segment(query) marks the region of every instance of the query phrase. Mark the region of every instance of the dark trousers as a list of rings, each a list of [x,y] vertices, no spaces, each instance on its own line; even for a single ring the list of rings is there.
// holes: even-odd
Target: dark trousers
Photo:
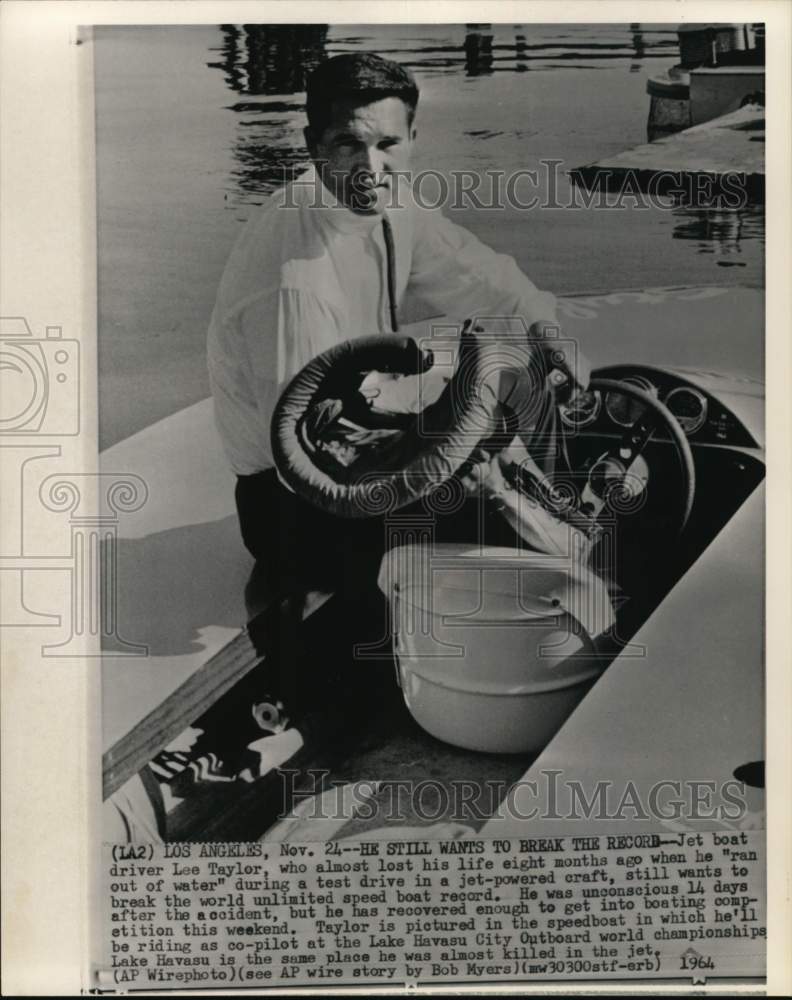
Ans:
[[[414,515],[426,523],[427,511],[420,502],[402,510],[389,522],[382,518],[348,519],[325,513],[284,488],[273,469],[237,478],[236,501],[243,542],[256,560],[246,594],[249,618],[261,614],[257,630],[259,651],[271,662],[273,691],[283,698],[292,717],[321,709],[323,693],[356,690],[362,695],[376,669],[370,660],[358,663],[352,649],[361,642],[370,650],[380,645],[389,681],[392,677],[387,601],[375,585],[386,544],[398,544],[399,532],[393,535],[395,521],[414,522]],[[481,536],[483,499],[475,496],[450,513],[436,512],[431,518],[435,541],[476,542]],[[512,545],[516,536],[500,516],[486,516],[488,544]],[[318,590],[334,596],[308,620],[303,620],[305,594]]]
[[[285,488],[273,469],[237,478],[236,502],[243,543],[257,561],[257,574],[273,600],[312,590],[353,594],[370,585],[375,586],[380,563],[394,525],[402,520],[408,524],[413,516],[426,520],[427,511],[420,502],[400,510],[389,523],[383,518],[347,519],[322,511]],[[482,514],[483,498],[473,496],[451,511],[430,513],[435,541],[478,542],[500,545],[514,544],[516,536],[501,518]],[[483,524],[487,538],[481,538]]]
[[[243,542],[256,561],[245,593],[249,618],[257,620],[251,635],[260,653],[268,660],[272,695],[282,698],[292,719],[325,714],[330,702],[341,699],[348,709],[363,692],[354,675],[362,670],[370,676],[374,666],[369,662],[356,669],[352,650],[356,643],[382,644],[383,656],[389,652],[386,599],[377,591],[376,580],[385,544],[385,528],[382,519],[343,519],[321,511],[284,487],[272,469],[237,479],[236,503]],[[305,594],[316,591],[333,595],[314,615],[304,621]]]
[[[374,584],[384,546],[384,526],[380,519],[345,519],[322,511],[293,493],[282,485],[273,469],[237,478],[235,497],[243,543],[256,560],[261,585],[275,600],[313,590],[333,592],[358,590],[363,582]]]

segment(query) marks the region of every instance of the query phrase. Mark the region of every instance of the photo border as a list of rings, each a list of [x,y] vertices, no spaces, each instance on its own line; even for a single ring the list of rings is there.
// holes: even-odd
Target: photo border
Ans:
[[[75,474],[96,472],[96,241],[92,71],[81,26],[95,24],[172,24],[282,22],[387,23],[476,21],[486,14],[490,22],[578,23],[629,22],[636,16],[636,4],[621,2],[483,2],[380,3],[273,0],[262,2],[44,2],[7,0],[0,11],[3,134],[2,315],[25,316],[36,332],[53,323],[80,340],[82,359],[81,436],[62,449]],[[84,988],[95,926],[88,897],[95,854],[100,793],[98,660],[45,662],[34,636],[3,633],[3,985],[5,993],[76,992]],[[653,2],[640,5],[641,19],[650,22],[765,20],[767,27],[767,204],[772,206],[766,228],[767,539],[767,730],[768,964],[768,993],[779,996],[792,988],[787,947],[792,931],[786,889],[792,877],[790,784],[792,753],[789,720],[792,696],[789,649],[791,472],[790,271],[790,29],[792,6],[781,2]],[[562,993],[563,987],[525,985],[519,992]],[[635,992],[627,985],[585,988],[587,992]],[[688,992],[657,981],[652,992]],[[2,468],[4,489],[15,486]]]

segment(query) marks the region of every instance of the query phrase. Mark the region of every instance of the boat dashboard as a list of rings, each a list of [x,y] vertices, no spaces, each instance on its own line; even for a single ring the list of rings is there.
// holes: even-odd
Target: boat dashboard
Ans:
[[[704,371],[620,363],[593,371],[590,389],[559,409],[563,464],[558,479],[570,474],[582,497],[601,491],[602,468],[618,468],[631,487],[634,503],[615,518],[612,532],[619,540],[602,571],[632,600],[620,613],[621,634],[634,633],[683,573],[693,564],[764,477],[763,436],[763,384],[755,380]],[[672,437],[673,421],[680,427],[690,451],[690,466],[686,468],[679,441]],[[665,420],[645,402],[651,395],[670,415]],[[642,441],[636,456],[633,441]],[[624,394],[614,387],[625,384]]]
[[[754,449],[760,448],[762,417],[763,385],[751,379],[737,379],[710,372],[621,364],[598,369],[592,377],[624,382],[650,394],[664,405],[680,425],[691,445],[708,445]],[[645,409],[637,399],[627,394],[591,389],[558,410],[565,432],[610,436],[623,434],[640,420]],[[668,431],[659,425],[655,434],[658,439],[668,438]]]

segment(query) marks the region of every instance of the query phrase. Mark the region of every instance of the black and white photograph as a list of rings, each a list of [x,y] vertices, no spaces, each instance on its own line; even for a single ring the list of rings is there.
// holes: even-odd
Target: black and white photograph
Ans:
[[[90,221],[76,237],[96,338],[4,297],[2,316],[2,474],[15,489],[1,559],[5,635],[30,636],[47,671],[88,664],[94,714],[88,738],[91,939],[82,988],[108,992],[473,989],[537,992],[610,985],[628,991],[768,989],[767,744],[769,554],[765,385],[782,359],[768,348],[766,134],[771,30],[763,4],[732,6],[754,20],[728,23],[717,5],[664,5],[665,19],[632,22],[598,15],[565,21],[550,4],[464,5],[459,19],[434,18],[428,4],[353,24],[341,6],[262,4],[244,21],[208,23],[198,4],[193,24],[85,16],[69,41],[81,75],[81,202]],[[71,450],[96,435],[84,469]]]

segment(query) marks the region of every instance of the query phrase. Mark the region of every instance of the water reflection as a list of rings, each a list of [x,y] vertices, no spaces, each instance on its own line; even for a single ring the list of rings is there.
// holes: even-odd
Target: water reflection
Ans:
[[[220,25],[223,41],[221,48],[222,60],[207,64],[213,68],[223,69],[228,86],[235,91],[254,95],[269,94],[290,94],[303,91],[308,74],[324,58],[328,25],[280,25],[254,24],[250,25]]]
[[[224,71],[230,88],[251,94],[290,93],[301,90],[310,68],[326,56],[365,47],[398,58],[403,64],[427,73],[464,70],[467,76],[482,76],[497,71],[521,72],[529,68],[579,68],[585,63],[632,59],[628,71],[637,72],[645,59],[655,57],[667,58],[677,51],[676,35],[671,26],[650,28],[640,24],[616,25],[602,26],[569,25],[565,26],[472,23],[432,27],[443,34],[443,38],[415,36],[407,25],[370,27],[370,36],[364,33],[347,34],[326,25],[220,25],[223,41],[219,49],[223,59],[208,64]]]
[[[630,67],[630,72],[633,73],[639,72],[642,68],[641,63],[646,54],[646,49],[644,35],[641,29],[641,25],[637,23],[630,24],[630,30],[632,34],[632,43],[634,51],[633,61]]]
[[[220,25],[222,43],[219,49],[223,59],[207,64],[223,71],[226,84],[232,91],[254,97],[303,94],[309,74],[326,56],[328,25],[279,25],[261,24],[239,25]],[[272,101],[248,100],[235,102],[230,109],[239,115],[232,153],[236,165],[231,176],[232,184],[226,195],[226,205],[235,211],[238,203],[257,205],[277,187],[289,180],[304,167],[309,155],[302,141],[302,122],[303,101]]]
[[[273,146],[268,137],[260,140],[245,141],[242,139],[235,145],[234,154],[238,162],[238,169],[234,170],[233,175],[239,190],[248,196],[241,199],[245,204],[256,205],[261,204],[266,196],[279,187],[293,179],[304,169],[308,160],[308,150],[299,146]]]
[[[465,60],[465,69],[468,76],[477,76],[492,73],[494,59],[492,50],[494,37],[488,24],[484,25],[468,24],[464,42]]]
[[[247,35],[248,61],[248,91],[252,94],[292,93],[304,91],[307,78],[313,68],[324,58],[327,33],[327,25],[270,26],[266,25],[249,25],[244,27]]]
[[[363,48],[394,56],[406,65],[428,72],[464,70],[468,76],[486,75],[496,71],[523,71],[528,68],[580,68],[584,62],[623,61],[630,72],[637,72],[646,58],[668,58],[676,53],[678,44],[673,27],[633,24],[596,26],[574,25],[563,26],[474,23],[465,25],[417,26],[420,36],[408,25],[363,26],[359,33],[344,33],[344,29],[317,24],[291,25],[219,25],[223,40],[218,50],[223,58],[208,65],[223,70],[230,89],[251,94],[295,93],[303,89],[308,71],[328,55]]]
[[[528,60],[527,47],[527,40],[525,34],[519,29],[515,35],[515,59],[520,64],[519,68],[524,69],[528,67],[523,65]],[[520,29],[522,26],[516,26]]]
[[[556,39],[552,42],[546,41],[541,26],[534,36],[536,40],[530,44],[523,25],[496,25],[494,30],[492,24],[467,24],[463,47],[465,72],[469,76],[482,76],[497,71],[523,72],[531,68],[548,68],[547,59],[556,60],[552,68],[573,68],[585,62],[624,59],[629,51],[633,61],[628,68],[631,73],[640,71],[646,56],[668,56],[668,38],[656,39],[648,45],[641,24],[629,24],[630,45],[626,40],[600,43],[584,38],[573,32],[569,36]],[[443,62],[450,67],[455,61],[447,58]]]
[[[746,206],[745,208],[728,210],[676,208],[673,212],[675,220],[672,239],[696,241],[696,251],[703,254],[712,254],[718,257],[716,264],[722,267],[747,267],[746,263],[738,258],[743,256],[746,242],[757,242],[763,247],[765,228],[764,211],[762,206]]]
[[[473,105],[468,118],[439,121],[438,143],[453,146],[459,136],[468,145],[458,148],[454,165],[477,168],[486,156],[470,141],[522,135],[512,125],[523,120],[524,107],[518,83],[512,90],[504,78],[511,73],[550,71],[555,74],[553,86],[571,94],[586,80],[591,87],[593,71],[607,67],[631,74],[647,71],[646,60],[658,57],[673,63],[678,47],[673,25],[613,24],[599,26],[471,23],[442,25],[329,26],[325,25],[221,25],[219,42],[210,66],[221,71],[226,86],[237,98],[225,106],[237,118],[232,148],[234,166],[226,184],[226,206],[243,217],[249,206],[260,204],[272,190],[301,171],[309,158],[301,136],[304,123],[304,90],[308,74],[321,60],[343,52],[373,50],[413,68],[421,82],[434,78],[429,93],[447,95],[467,77],[470,88],[494,88],[504,102],[484,118]],[[720,267],[754,267],[765,235],[762,205],[738,211],[675,208],[672,235]],[[629,135],[618,133],[620,107],[609,106],[605,119],[598,99],[592,98],[589,107],[591,130],[614,123],[609,142],[630,146]],[[521,159],[510,161],[518,147],[500,146],[504,167],[524,165]],[[575,146],[558,150],[572,160],[579,155]],[[643,90],[639,81],[633,78],[629,86]]]
[[[223,38],[223,43],[220,48],[223,57],[221,61],[206,64],[212,68],[221,68],[224,72],[227,85],[233,90],[240,92],[244,89],[245,74],[241,64],[241,50],[240,39],[241,33],[238,27],[234,25],[219,25]]]
[[[548,26],[529,25],[530,43],[524,25],[468,25],[464,46],[466,70],[469,76],[499,71],[523,72],[528,69],[561,69],[594,68],[609,61],[623,61],[630,57],[629,73],[640,72],[646,58],[668,58],[676,54],[677,42],[672,31],[662,28],[648,29],[640,23],[610,26],[612,37],[603,36],[603,25],[589,32],[584,25],[562,26],[568,30],[557,30],[552,38],[548,38]]]

